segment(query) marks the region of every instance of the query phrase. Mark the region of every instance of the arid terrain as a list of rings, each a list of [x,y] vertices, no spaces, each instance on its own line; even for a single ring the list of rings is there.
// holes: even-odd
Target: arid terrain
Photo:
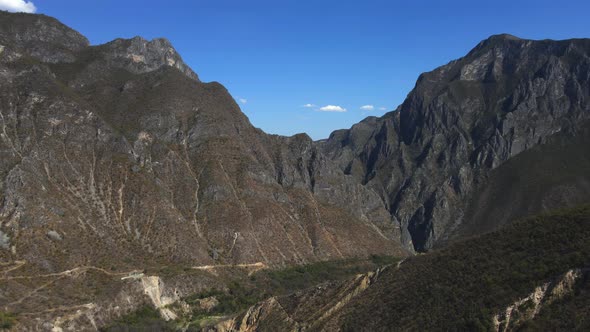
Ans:
[[[586,295],[589,257],[590,137],[590,39],[528,40],[505,34],[488,37],[463,57],[421,75],[402,105],[381,117],[368,117],[350,128],[333,132],[328,139],[315,141],[304,133],[288,137],[268,134],[253,126],[228,91],[218,82],[202,82],[168,40],[136,37],[93,46],[79,33],[47,15],[0,12],[0,327],[16,331],[149,330],[275,331],[282,330],[374,331],[381,330],[528,330],[588,328]]]

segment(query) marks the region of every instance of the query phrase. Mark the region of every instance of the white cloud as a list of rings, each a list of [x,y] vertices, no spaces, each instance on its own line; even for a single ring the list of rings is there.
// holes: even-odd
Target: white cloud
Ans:
[[[313,108],[318,107],[314,104],[311,104],[309,103],[304,105],[301,107],[308,108]]]
[[[334,105],[329,105],[319,108],[319,111],[328,112],[344,112],[348,111],[344,108],[340,106]]]
[[[372,111],[376,108],[372,105],[363,105],[365,106],[361,106],[360,109],[364,111]]]
[[[5,10],[11,12],[18,12],[35,13],[37,9],[35,5],[32,2],[23,0],[0,0],[0,10]]]
[[[247,104],[247,99],[243,98],[239,98],[238,101],[242,104]]]
[[[385,107],[380,107],[379,110],[381,111],[385,111],[388,109]]]

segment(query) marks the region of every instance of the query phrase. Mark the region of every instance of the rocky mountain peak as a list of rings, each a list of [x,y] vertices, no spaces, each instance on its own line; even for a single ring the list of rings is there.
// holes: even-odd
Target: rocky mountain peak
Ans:
[[[493,35],[481,41],[468,55],[473,54],[482,49],[488,49],[496,47],[505,47],[510,45],[519,44],[526,42],[530,40],[520,38],[510,34],[505,33]]]
[[[499,167],[509,159],[545,141],[551,135],[577,126],[590,116],[588,112],[588,92],[590,60],[590,43],[586,40],[541,41],[525,40],[505,34],[493,36],[483,41],[464,57],[421,75],[414,89],[396,112],[388,114],[369,125],[357,124],[347,131],[337,131],[328,141],[321,144],[326,154],[338,163],[345,172],[351,174],[380,193],[393,215],[410,234],[416,250],[428,250],[450,230],[462,223],[469,195],[491,170]]]
[[[179,54],[168,40],[164,38],[157,38],[149,41],[139,36],[128,39],[117,39],[103,46],[108,51],[104,53],[109,60],[118,62],[131,72],[139,74],[156,70],[164,66],[168,66],[176,68],[193,80],[199,81],[197,74],[187,65],[184,62]]]
[[[36,57],[45,62],[57,63],[58,62],[72,62],[75,58],[74,53],[88,46],[89,42],[87,38],[55,19],[44,15],[37,15],[21,13],[16,14],[0,11],[0,45],[7,47],[15,51],[28,53],[30,55]]]
[[[195,81],[199,81],[197,74],[185,63],[179,54],[168,40],[164,38],[157,38],[149,41],[139,36],[129,39],[118,39],[103,45],[91,46],[87,38],[55,19],[44,15],[17,13],[11,13],[0,11],[0,47],[3,51],[5,58],[14,60],[25,54],[48,63],[70,63],[78,61],[84,62],[88,60],[84,56],[90,54],[90,50],[99,50],[99,54],[111,65],[123,68],[135,74],[139,74],[153,71],[165,66],[174,67]]]
[[[488,39],[489,40],[524,40],[516,36],[506,33],[501,33],[503,34],[498,34],[490,36]]]

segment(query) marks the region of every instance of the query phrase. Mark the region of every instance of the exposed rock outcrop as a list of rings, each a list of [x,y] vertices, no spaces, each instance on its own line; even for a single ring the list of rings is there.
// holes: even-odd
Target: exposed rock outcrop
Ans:
[[[255,331],[288,331],[321,330],[328,319],[336,320],[339,310],[371,285],[378,277],[382,270],[377,271],[358,275],[352,280],[341,283],[335,283],[320,285],[313,289],[299,292],[289,296],[281,297],[272,297],[249,308],[246,313],[233,319],[221,322],[209,331],[223,332],[236,331],[244,332]]]
[[[507,307],[503,312],[496,314],[493,318],[494,327],[497,332],[518,331],[519,327],[528,321],[533,320],[544,306],[548,305],[557,300],[572,293],[576,287],[576,282],[581,278],[587,278],[590,274],[590,269],[572,269],[560,276],[538,287],[528,296],[515,302],[515,303]]]
[[[167,306],[179,300],[177,294],[173,293],[176,296],[164,296],[164,286],[162,280],[157,276],[145,276],[141,278],[141,281],[145,294],[148,295],[154,306],[160,313],[165,320],[171,320],[175,319],[179,316],[171,310]]]
[[[446,240],[455,229],[461,226],[472,195],[480,183],[484,182],[489,172],[520,153],[544,142],[555,133],[562,132],[572,135],[578,126],[590,117],[590,44],[589,40],[545,41],[522,40],[508,35],[498,35],[483,41],[466,56],[420,76],[414,89],[398,109],[380,118],[370,117],[348,130],[335,131],[328,140],[320,143],[322,150],[346,172],[379,194],[396,222],[400,225],[403,243],[419,251],[430,249],[438,242]]]
[[[131,39],[118,39],[111,42],[100,47],[109,66],[115,66],[123,68],[135,74],[140,74],[150,72],[158,69],[163,66],[169,66],[177,69],[188,77],[197,81],[199,81],[198,77],[188,65],[186,65],[180,56],[167,39],[161,38],[148,41],[140,37],[135,37]]]

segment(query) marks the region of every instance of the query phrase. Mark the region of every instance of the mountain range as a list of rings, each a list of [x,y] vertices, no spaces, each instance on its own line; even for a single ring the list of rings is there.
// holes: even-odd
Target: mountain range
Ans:
[[[249,276],[261,269],[277,269],[328,261],[390,256],[435,267],[437,258],[448,262],[458,248],[468,250],[513,227],[514,220],[560,208],[572,208],[588,202],[590,191],[590,39],[528,41],[504,33],[484,40],[465,56],[420,76],[405,101],[395,110],[380,117],[369,117],[349,129],[334,131],[327,140],[314,141],[304,133],[289,137],[268,134],[253,126],[221,83],[203,83],[166,39],[118,39],[102,45],[91,45],[85,37],[49,16],[0,12],[0,263],[0,310],[17,315],[18,330],[73,330],[102,328],[145,303],[155,306],[164,318],[174,320],[180,315],[167,307],[200,290],[224,286],[231,277],[219,269],[240,269]],[[583,255],[554,274],[589,265],[581,248],[571,247]],[[415,284],[399,284],[383,276],[381,289],[411,289]],[[321,328],[355,330],[359,327],[336,319]],[[353,311],[360,314],[372,307],[360,297]],[[533,276],[534,281],[548,280],[549,272]],[[525,292],[524,286],[501,303]],[[418,323],[401,328],[429,327]],[[372,328],[392,327],[393,321]],[[576,224],[581,237],[586,229]],[[371,276],[356,282],[371,283]]]

